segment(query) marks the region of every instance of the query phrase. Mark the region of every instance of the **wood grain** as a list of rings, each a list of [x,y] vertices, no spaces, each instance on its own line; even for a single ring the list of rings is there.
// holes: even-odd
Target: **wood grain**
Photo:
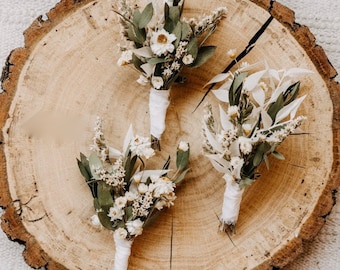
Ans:
[[[332,191],[339,186],[339,131],[339,86],[333,79],[336,72],[308,29],[294,23],[294,13],[275,1],[258,0],[254,1],[234,0],[188,1],[184,12],[186,17],[197,16],[221,5],[228,6],[228,15],[209,42],[219,45],[214,58],[201,68],[185,71],[186,83],[174,86],[171,95],[171,103],[167,118],[167,128],[162,140],[162,151],[158,156],[161,164],[180,139],[191,142],[191,171],[188,181],[178,189],[175,207],[163,213],[154,225],[134,241],[129,269],[267,269],[286,265],[302,252],[303,242],[314,237],[322,226],[333,205]],[[119,43],[119,31],[110,1],[76,1],[64,0],[48,13],[48,21],[36,20],[25,33],[25,47],[12,52],[3,73],[2,81],[5,94],[1,95],[0,121],[2,125],[1,143],[0,204],[7,209],[2,218],[2,227],[11,239],[26,243],[24,255],[27,263],[35,268],[45,266],[49,269],[109,269],[113,266],[114,246],[110,232],[92,227],[88,218],[93,214],[91,195],[78,171],[75,160],[80,151],[86,153],[91,142],[93,124],[97,114],[103,118],[108,141],[118,148],[131,122],[137,134],[147,135],[149,124],[147,104],[149,90],[137,84],[138,73],[130,67],[121,68],[115,64],[119,56],[115,43]],[[299,113],[309,116],[303,128],[308,134],[289,138],[280,149],[286,157],[285,161],[271,161],[271,171],[262,170],[262,178],[247,190],[244,196],[236,235],[231,240],[217,230],[224,186],[221,176],[212,169],[208,161],[201,155],[200,134],[202,107],[192,113],[205,91],[202,87],[211,77],[222,71],[229,61],[226,52],[234,47],[241,52],[254,34],[269,17],[268,9],[275,19],[257,42],[256,47],[246,56],[245,61],[253,62],[265,59],[272,68],[299,66],[313,70],[315,74],[302,80],[302,92],[309,94]],[[216,104],[214,98],[209,95],[207,101]]]

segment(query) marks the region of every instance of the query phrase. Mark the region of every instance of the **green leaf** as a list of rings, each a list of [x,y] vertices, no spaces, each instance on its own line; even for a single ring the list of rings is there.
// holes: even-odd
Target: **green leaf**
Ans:
[[[78,166],[80,171],[82,175],[85,179],[86,181],[90,181],[91,179],[91,172],[87,170],[86,164],[85,166],[78,158],[77,160]]]
[[[229,94],[229,102],[230,106],[238,105],[241,95],[244,79],[246,78],[247,74],[245,71],[244,73],[240,73],[235,75],[234,79],[230,87]]]
[[[176,160],[176,166],[178,170],[183,170],[188,164],[190,152],[189,148],[188,151],[184,151],[180,150],[177,151]]]
[[[187,46],[187,53],[191,55],[192,55],[193,58],[196,59],[198,54],[199,49],[198,46],[198,40],[195,36],[194,38],[192,38],[189,42]]]
[[[133,207],[131,206],[126,207],[124,208],[125,216],[124,214],[125,218],[125,221],[129,221],[133,219],[133,215],[132,213]]]
[[[174,45],[176,49],[177,48],[181,39],[182,31],[182,26],[181,22],[178,22],[172,33],[173,34],[177,37],[176,38]]]
[[[156,58],[151,58],[146,61],[151,64],[155,64],[155,65],[159,63],[162,63],[170,61],[164,58],[160,58],[154,57]]]
[[[273,151],[272,153],[274,157],[280,160],[285,160],[285,157],[280,153],[276,151]]]
[[[98,202],[102,209],[104,207],[109,207],[113,206],[114,202],[112,197],[111,194],[111,188],[104,182],[99,182],[98,185]]]
[[[176,26],[180,19],[180,9],[176,6],[173,6],[169,7],[169,17]]]
[[[94,198],[93,205],[94,203],[94,208],[99,211],[100,209],[101,211],[101,207],[99,203],[98,198]]]
[[[263,160],[264,156],[271,148],[270,144],[266,143],[268,142],[263,142],[265,143],[261,143],[256,149],[256,152],[254,156],[253,163],[253,165],[255,168],[259,166]]]
[[[195,68],[196,68],[202,65],[211,58],[215,51],[216,47],[214,46],[204,46],[199,49],[197,56],[193,64],[188,67]]]
[[[275,102],[271,104],[267,112],[268,112],[269,116],[271,117],[274,122],[276,117],[276,116],[279,111],[284,107],[284,100],[283,93],[281,93]]]
[[[189,168],[185,170],[172,182],[176,184],[176,185],[178,184],[182,181],[184,180],[186,174],[189,172],[190,168]]]
[[[147,218],[144,223],[143,227],[146,228],[153,224],[155,221],[159,216],[161,212],[162,211],[158,211],[154,212],[154,210],[153,211],[154,213]],[[155,209],[156,208],[152,208],[154,209]]]
[[[139,23],[142,18],[142,15],[138,9],[137,8],[134,12],[133,17],[133,25],[135,26],[139,26]]]
[[[98,180],[98,175],[93,171],[98,168],[103,168],[103,166],[101,161],[97,155],[95,153],[91,153],[88,159],[89,163],[89,167],[91,171],[93,178]]]
[[[288,105],[290,103],[295,100],[298,94],[299,94],[300,87],[300,83],[299,81],[295,83],[288,87],[288,89],[284,92],[283,96],[284,100],[284,106]]]
[[[144,9],[142,12],[141,17],[138,24],[139,29],[145,28],[147,25],[151,20],[153,16],[153,9],[152,2],[150,2]]]
[[[132,61],[136,69],[142,72],[143,74],[144,72],[144,71],[141,67],[141,65],[145,64],[134,54],[132,54]]]
[[[131,151],[130,153],[125,161],[124,167],[125,171],[125,181],[128,185],[132,176],[137,159],[138,158],[137,155],[134,155],[131,159]]]
[[[183,22],[181,24],[181,39],[184,40],[188,39],[191,36],[192,30],[191,28],[187,23]]]
[[[110,219],[111,218],[107,216],[107,214],[109,210],[107,209],[102,209],[105,211],[99,212],[97,214],[99,219],[104,228],[111,230],[114,230],[113,224]]]

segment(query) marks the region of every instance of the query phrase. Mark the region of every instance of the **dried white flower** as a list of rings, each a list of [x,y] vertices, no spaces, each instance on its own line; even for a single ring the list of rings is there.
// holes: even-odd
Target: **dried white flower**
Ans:
[[[134,220],[126,222],[126,227],[130,235],[137,236],[142,234],[143,228],[143,223],[139,218]]]
[[[130,50],[127,50],[123,51],[120,57],[117,62],[117,63],[119,66],[123,66],[128,64],[131,63],[132,59],[133,52]]]
[[[237,53],[236,49],[230,49],[227,53],[228,57],[232,58],[230,59],[235,59],[237,55],[235,54]]]
[[[190,54],[188,54],[184,56],[182,60],[185,65],[189,65],[193,63],[194,61],[194,59],[192,55]]]
[[[108,215],[110,217],[111,221],[117,220],[117,219],[121,220],[124,214],[124,210],[122,208],[114,207],[110,207]]]
[[[189,146],[188,142],[180,141],[178,148],[180,150],[185,152],[188,151],[189,147]]]
[[[176,40],[176,36],[173,34],[171,34],[164,29],[160,30],[152,33],[151,40],[150,39],[151,44],[151,48],[152,52],[158,56],[164,55],[165,54],[169,52],[170,53],[174,52],[175,46],[171,43]]]
[[[149,82],[149,81],[144,75],[140,75],[138,79],[137,78],[137,83],[139,83],[141,85],[146,86]]]
[[[126,238],[128,233],[127,232],[124,228],[119,228],[115,230],[114,233],[115,235],[122,239],[125,239]]]
[[[162,78],[163,77],[157,76],[152,76],[151,82],[154,88],[157,89],[161,89],[161,88],[164,84],[164,82]]]

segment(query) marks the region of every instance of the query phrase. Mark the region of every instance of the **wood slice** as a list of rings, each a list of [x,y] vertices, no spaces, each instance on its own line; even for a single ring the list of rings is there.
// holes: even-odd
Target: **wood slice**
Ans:
[[[186,83],[174,86],[171,92],[171,103],[167,116],[167,129],[161,140],[163,148],[158,157],[160,165],[172,153],[179,139],[191,142],[191,171],[186,182],[177,190],[177,199],[173,208],[163,212],[157,221],[134,241],[128,269],[267,269],[284,266],[302,252],[303,242],[312,239],[321,228],[333,204],[332,191],[339,186],[339,131],[339,86],[333,79],[336,73],[321,48],[315,44],[313,36],[307,28],[295,24],[293,12],[276,2],[267,0],[187,0],[184,12],[186,17],[198,16],[220,6],[228,7],[227,16],[209,42],[218,46],[216,53],[207,64],[197,70],[185,70]],[[130,123],[137,134],[149,135],[148,88],[136,84],[139,73],[131,67],[118,67],[116,63],[119,53],[116,44],[120,42],[119,28],[109,0],[95,1],[79,1],[63,0],[49,12],[47,21],[37,19],[25,33],[25,48],[16,49],[9,57],[2,77],[5,94],[0,95],[0,121],[3,126],[1,138],[0,204],[6,209],[1,226],[11,239],[23,242],[26,246],[24,256],[29,266],[53,269],[109,269],[113,267],[114,245],[111,233],[106,230],[92,227],[90,218],[94,213],[91,194],[78,170],[76,162],[79,152],[88,153],[93,134],[93,127],[96,116],[104,118],[104,131],[109,144],[119,148]],[[202,107],[192,113],[204,93],[203,85],[230,64],[226,52],[234,47],[241,53],[252,37],[271,15],[275,18],[259,39],[255,47],[244,60],[252,63],[264,59],[274,68],[304,67],[315,71],[314,75],[302,79],[302,92],[308,95],[298,113],[308,116],[308,121],[302,126],[307,134],[290,138],[279,148],[287,159],[283,161],[272,160],[270,172],[262,168],[262,178],[245,191],[236,234],[231,238],[217,231],[225,182],[201,153],[201,130]],[[209,94],[207,101],[216,105],[216,100]]]

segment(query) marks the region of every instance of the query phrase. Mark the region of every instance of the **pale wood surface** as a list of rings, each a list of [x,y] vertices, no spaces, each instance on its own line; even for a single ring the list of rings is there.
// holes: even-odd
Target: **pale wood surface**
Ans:
[[[128,67],[120,68],[115,63],[119,56],[115,44],[119,41],[118,28],[108,0],[73,5],[71,1],[64,1],[51,12],[49,22],[36,22],[26,33],[26,48],[15,51],[11,58],[11,76],[3,82],[8,96],[2,97],[1,120],[4,124],[2,140],[6,165],[2,169],[8,181],[1,180],[1,204],[7,208],[3,218],[2,228],[13,237],[27,242],[26,258],[31,265],[37,267],[49,263],[49,269],[108,269],[113,265],[114,245],[109,231],[93,229],[88,218],[93,214],[91,196],[78,171],[75,160],[79,152],[88,152],[95,117],[99,115],[105,119],[105,130],[109,141],[116,146],[120,145],[130,122],[138,133],[148,135],[148,88],[144,88],[135,83],[139,73]],[[272,162],[271,171],[262,170],[263,178],[246,191],[242,205],[237,235],[233,237],[234,246],[226,235],[221,235],[217,230],[224,182],[200,153],[200,131],[202,108],[192,113],[203,94],[202,86],[213,76],[221,71],[229,61],[225,52],[231,48],[243,50],[252,36],[270,15],[250,1],[204,1],[186,1],[185,16],[198,15],[220,5],[226,5],[230,12],[210,42],[219,46],[214,59],[200,69],[186,71],[187,84],[175,86],[172,92],[166,132],[162,139],[163,150],[160,155],[164,160],[179,139],[189,140],[192,147],[191,171],[188,181],[179,189],[175,208],[163,213],[155,225],[135,240],[129,269],[170,269],[170,260],[172,269],[248,269],[257,268],[268,269],[269,265],[284,266],[301,251],[301,240],[313,238],[325,221],[322,217],[329,212],[332,205],[331,190],[338,186],[338,171],[333,163],[338,161],[337,122],[338,108],[332,104],[339,100],[338,87],[330,78],[336,73],[328,63],[321,48],[316,48],[308,29],[294,26],[291,12],[275,3],[273,13],[288,29],[274,20],[246,60],[252,62],[265,58],[273,68],[300,66],[314,70],[315,76],[303,79],[302,91],[309,94],[300,111],[308,116],[308,121],[303,127],[308,135],[291,138],[280,148],[287,158],[282,162]],[[255,1],[268,10],[269,1]],[[19,202],[23,203],[21,216],[17,217]],[[287,29],[295,30],[291,35]],[[208,100],[215,103],[211,95]]]

